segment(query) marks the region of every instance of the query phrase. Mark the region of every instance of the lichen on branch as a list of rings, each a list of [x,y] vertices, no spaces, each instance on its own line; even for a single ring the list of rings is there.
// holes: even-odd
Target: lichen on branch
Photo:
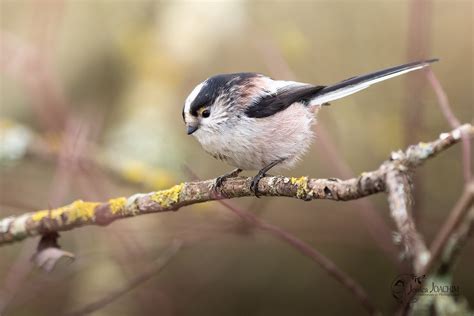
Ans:
[[[41,210],[17,216],[11,216],[0,220],[0,245],[22,240],[28,237],[40,235],[58,231],[66,231],[86,225],[107,225],[116,220],[139,215],[169,211],[175,211],[182,207],[193,204],[226,198],[250,197],[254,195],[250,188],[252,178],[246,177],[238,177],[226,180],[218,193],[211,189],[214,180],[187,182],[176,185],[169,189],[143,194],[136,194],[130,197],[122,197],[111,199],[106,202],[87,202],[79,200],[63,207],[49,210]],[[259,183],[259,191],[262,196],[279,196],[295,198],[307,201],[318,199],[327,199],[337,201],[347,201],[386,191],[387,185],[387,176],[394,166],[405,171],[410,172],[425,161],[460,141],[463,134],[473,137],[474,129],[472,125],[466,124],[448,133],[441,134],[439,138],[433,141],[410,146],[407,150],[392,153],[390,159],[386,161],[376,170],[363,173],[355,178],[345,180],[335,179],[317,179],[305,177],[298,178],[279,176],[264,177]]]

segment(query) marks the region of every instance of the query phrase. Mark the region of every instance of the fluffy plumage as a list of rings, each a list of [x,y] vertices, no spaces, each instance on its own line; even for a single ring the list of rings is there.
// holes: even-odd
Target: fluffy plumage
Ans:
[[[415,70],[423,68],[435,60],[429,60],[397,66],[365,75],[350,78],[330,86],[317,86],[299,82],[275,80],[260,74],[248,73],[225,74],[211,77],[196,87],[187,98],[183,110],[183,118],[188,128],[188,134],[193,134],[201,144],[205,151],[214,157],[240,169],[250,170],[261,169],[276,161],[282,161],[278,166],[291,167],[308,150],[313,138],[312,126],[315,122],[315,113],[322,104],[347,96],[366,88],[375,83]]]

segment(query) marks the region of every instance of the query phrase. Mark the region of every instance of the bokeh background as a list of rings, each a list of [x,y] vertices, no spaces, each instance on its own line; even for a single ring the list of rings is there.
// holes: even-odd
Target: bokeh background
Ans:
[[[0,217],[68,204],[76,199],[100,201],[113,197],[155,190],[197,177],[211,179],[231,169],[223,163],[214,161],[184,129],[180,112],[186,96],[196,84],[213,74],[246,71],[260,72],[279,78],[327,85],[355,75],[423,58],[441,58],[433,67],[448,96],[455,114],[462,122],[473,122],[473,2],[468,0],[422,1],[99,1],[70,1],[0,0],[0,71],[0,138]],[[316,264],[285,243],[243,221],[223,205],[213,202],[184,208],[177,212],[150,215],[113,223],[107,227],[86,227],[61,234],[60,246],[76,255],[76,260],[45,274],[30,263],[38,239],[0,248],[0,315],[60,315],[76,310],[123,286],[150,267],[175,238],[185,243],[164,269],[121,297],[93,313],[99,315],[269,315],[362,314],[366,313],[352,295]],[[324,108],[319,115],[318,138],[298,167],[283,174],[346,178],[376,168],[391,152],[416,142],[432,140],[450,128],[438,107],[437,99],[422,71],[390,80]],[[356,202],[302,201],[280,198],[248,198],[230,201],[233,205],[287,231],[316,248],[359,282],[379,309],[389,314],[398,307],[391,293],[391,281],[406,269],[391,241],[393,228],[383,194]],[[430,161],[417,171],[415,186],[415,216],[418,227],[429,243],[459,196],[463,185],[459,145]],[[471,240],[463,251],[455,270],[454,282],[473,307],[474,301],[474,245]]]

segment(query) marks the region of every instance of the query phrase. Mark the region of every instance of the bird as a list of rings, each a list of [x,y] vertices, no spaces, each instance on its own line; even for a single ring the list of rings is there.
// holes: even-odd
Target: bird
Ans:
[[[275,80],[260,73],[246,72],[213,75],[197,85],[186,98],[182,111],[182,115],[187,134],[195,137],[205,151],[213,157],[236,168],[232,171],[216,178],[212,186],[217,191],[227,179],[238,176],[243,170],[259,170],[250,183],[250,190],[259,198],[258,183],[275,166],[288,169],[294,166],[308,150],[314,138],[313,128],[318,110],[331,102],[363,90],[374,84],[409,72],[425,68],[439,59],[430,59],[405,64],[349,78],[331,85],[319,85],[283,80]]]

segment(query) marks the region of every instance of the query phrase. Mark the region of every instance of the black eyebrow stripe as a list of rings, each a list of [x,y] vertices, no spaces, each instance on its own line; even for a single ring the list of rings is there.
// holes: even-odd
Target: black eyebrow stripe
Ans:
[[[194,102],[193,100],[192,106],[191,104],[190,112],[193,116],[197,116],[198,114],[198,110],[204,106],[205,106],[211,102],[211,98],[208,96],[204,96],[199,98],[197,96]]]
[[[225,91],[230,89],[232,85],[242,84],[244,81],[261,75],[254,73],[234,73],[230,74],[222,74],[211,77],[205,81],[205,83],[196,97],[192,102],[190,108],[190,113],[196,117],[199,109],[204,106],[208,106],[212,105],[219,95]]]

